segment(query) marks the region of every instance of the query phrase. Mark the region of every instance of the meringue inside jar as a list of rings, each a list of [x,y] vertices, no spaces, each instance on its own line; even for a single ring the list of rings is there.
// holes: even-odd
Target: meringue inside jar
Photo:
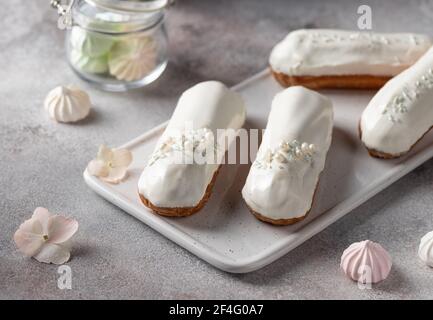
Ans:
[[[72,8],[73,26],[67,32],[66,45],[68,60],[71,67],[81,78],[107,91],[124,91],[134,88],[142,87],[156,80],[165,70],[167,63],[167,50],[168,40],[164,24],[164,14],[163,9],[153,9],[148,11],[138,10],[134,7],[110,7],[100,0],[78,0]],[[123,1],[109,0],[122,5]]]

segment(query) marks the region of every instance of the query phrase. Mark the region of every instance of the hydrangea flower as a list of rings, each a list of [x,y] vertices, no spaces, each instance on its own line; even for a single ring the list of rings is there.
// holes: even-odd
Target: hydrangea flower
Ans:
[[[47,263],[62,264],[68,261],[70,257],[70,253],[65,243],[75,234],[78,229],[78,222],[73,219],[67,218],[63,216],[50,213],[46,208],[38,207],[35,210],[31,218],[22,223],[14,235],[14,240],[20,252],[29,257],[33,257],[40,262]]]
[[[100,145],[96,159],[91,160],[87,166],[87,170],[90,175],[97,176],[102,180],[106,182],[116,184],[120,182],[126,175],[128,166],[132,163],[132,155],[130,151],[126,149],[110,149],[104,145]]]

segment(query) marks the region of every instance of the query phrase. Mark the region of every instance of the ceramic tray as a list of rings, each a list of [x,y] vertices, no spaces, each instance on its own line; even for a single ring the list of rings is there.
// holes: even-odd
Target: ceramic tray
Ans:
[[[132,150],[134,160],[130,168],[129,178],[119,185],[109,185],[84,173],[85,182],[100,195],[192,253],[216,267],[229,272],[242,273],[254,271],[278,259],[358,206],[433,156],[433,131],[426,135],[407,156],[394,160],[381,160],[370,157],[360,142],[357,131],[360,114],[374,93],[370,91],[327,90],[321,92],[333,99],[335,119],[332,145],[328,154],[326,166],[321,178],[312,210],[306,219],[294,225],[285,227],[277,227],[258,221],[249,212],[240,194],[250,165],[226,165],[222,167],[209,202],[199,213],[187,218],[165,218],[154,214],[141,204],[137,192],[137,183],[141,172],[158,138],[165,128],[166,122],[121,146]],[[264,71],[232,88],[241,93],[247,105],[247,128],[264,128],[273,96],[282,89],[273,79],[268,71]]]

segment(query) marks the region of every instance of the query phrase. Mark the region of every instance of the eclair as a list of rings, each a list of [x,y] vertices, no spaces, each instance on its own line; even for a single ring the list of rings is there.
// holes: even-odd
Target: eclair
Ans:
[[[154,150],[140,177],[138,184],[138,191],[142,203],[160,215],[169,216],[188,216],[200,210],[209,199],[222,158],[230,143],[218,145],[217,130],[222,129],[237,130],[243,126],[246,115],[244,102],[239,94],[230,90],[222,83],[215,81],[208,81],[197,84],[183,93],[178,102],[175,110],[164,132],[158,141]]]
[[[411,67],[392,79],[382,88],[376,94],[371,100],[362,114],[359,127],[361,139],[371,156],[388,159],[399,157],[407,153],[433,126],[433,47]]]
[[[332,139],[333,117],[333,107],[330,99],[318,93],[300,86],[293,86],[279,93],[273,99],[267,125],[256,158],[251,167],[242,191],[242,195],[250,211],[260,220],[277,225],[285,225],[292,224],[303,219],[311,209],[320,174],[324,169],[326,157]]]
[[[279,43],[273,49],[270,55],[269,62],[272,73],[277,81],[283,86],[302,85],[312,89],[327,88],[377,89],[383,86],[388,80],[413,64],[429,49],[432,44],[430,37],[424,35],[408,33],[380,33],[349,31],[325,29],[302,29],[291,32]]]

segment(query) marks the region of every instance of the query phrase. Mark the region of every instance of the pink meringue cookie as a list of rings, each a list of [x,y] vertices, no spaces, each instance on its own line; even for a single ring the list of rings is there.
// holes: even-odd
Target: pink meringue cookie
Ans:
[[[365,241],[357,242],[350,245],[342,254],[340,266],[343,271],[347,276],[356,281],[360,281],[364,283],[376,283],[386,279],[390,272],[392,264],[391,258],[387,251],[379,244],[366,239]]]

